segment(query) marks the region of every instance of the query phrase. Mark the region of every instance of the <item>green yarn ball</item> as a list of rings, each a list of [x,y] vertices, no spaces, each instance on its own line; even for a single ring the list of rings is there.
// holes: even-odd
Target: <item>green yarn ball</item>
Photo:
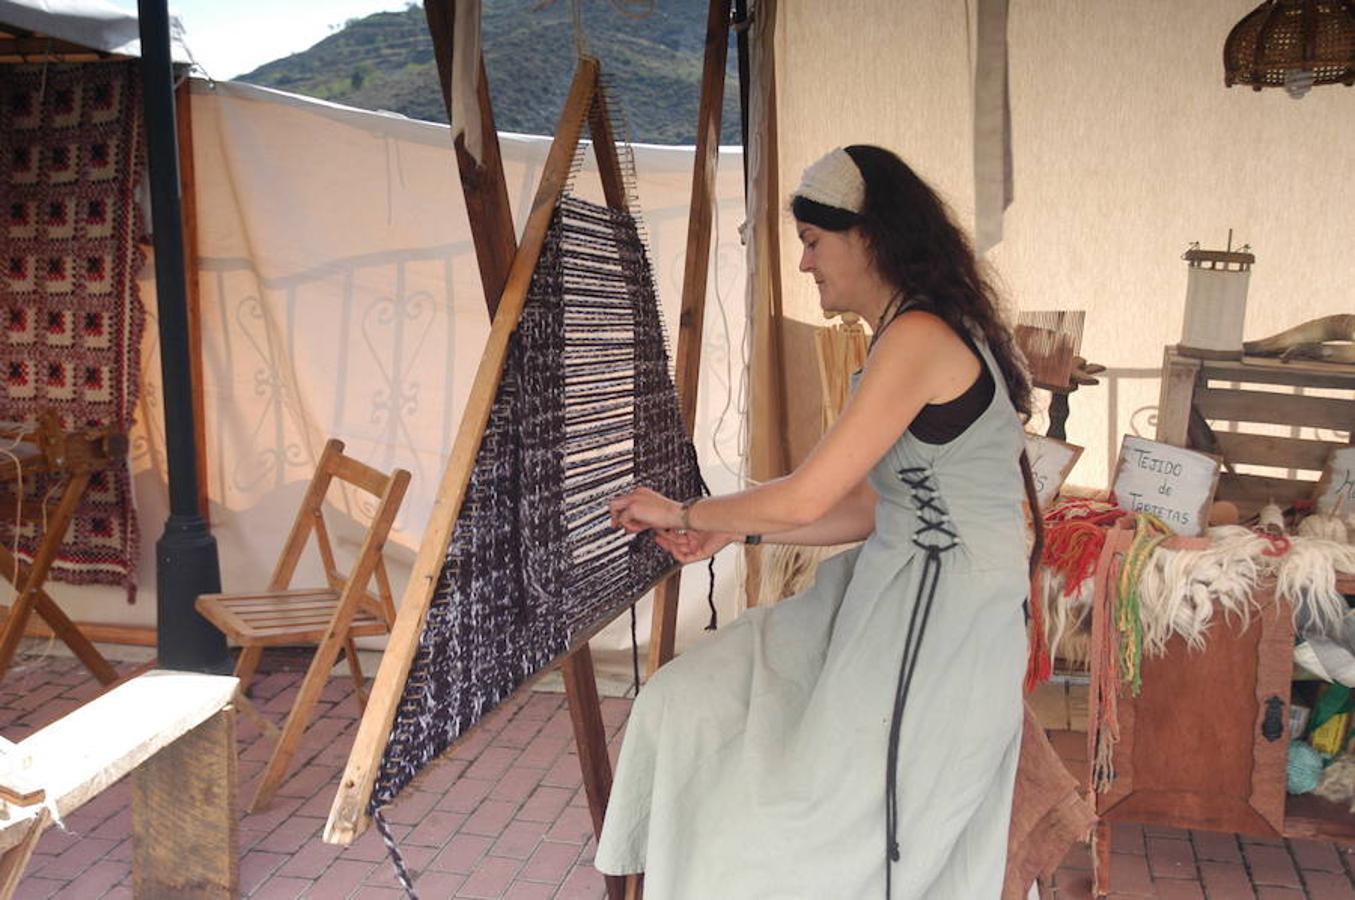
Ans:
[[[1307,743],[1300,741],[1292,741],[1288,750],[1287,769],[1287,792],[1296,795],[1310,793],[1318,786],[1324,767],[1323,756]]]

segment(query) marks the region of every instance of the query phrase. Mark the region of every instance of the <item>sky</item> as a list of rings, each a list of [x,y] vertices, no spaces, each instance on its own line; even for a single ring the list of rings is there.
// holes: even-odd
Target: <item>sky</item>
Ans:
[[[307,49],[330,34],[349,19],[362,17],[378,11],[404,9],[409,0],[170,0],[169,9],[181,17],[186,31],[187,43],[197,61],[213,79],[228,80],[250,71],[264,63]],[[115,6],[136,14],[137,0],[111,0]]]

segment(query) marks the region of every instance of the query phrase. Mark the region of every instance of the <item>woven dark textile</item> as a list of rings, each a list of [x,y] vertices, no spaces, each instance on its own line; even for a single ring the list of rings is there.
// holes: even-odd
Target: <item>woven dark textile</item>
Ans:
[[[373,812],[388,803],[416,773],[537,671],[572,649],[651,588],[675,563],[648,535],[632,536],[610,528],[606,499],[639,484],[680,499],[704,492],[692,445],[686,436],[668,366],[667,346],[644,244],[632,217],[567,196],[556,210],[507,359],[500,386],[370,802]]]

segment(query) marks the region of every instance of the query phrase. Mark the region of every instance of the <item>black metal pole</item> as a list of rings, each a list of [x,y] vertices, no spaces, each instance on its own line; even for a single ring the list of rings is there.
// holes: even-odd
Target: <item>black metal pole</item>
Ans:
[[[168,475],[171,513],[156,547],[158,663],[165,668],[225,673],[231,669],[223,635],[195,611],[194,604],[198,594],[220,592],[220,574],[216,543],[199,511],[193,408],[193,390],[188,333],[187,297],[169,24],[166,0],[138,0],[144,119],[151,198]]]

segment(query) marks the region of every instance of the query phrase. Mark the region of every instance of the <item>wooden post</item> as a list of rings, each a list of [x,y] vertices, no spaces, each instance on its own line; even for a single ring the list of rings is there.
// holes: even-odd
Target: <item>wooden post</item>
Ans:
[[[561,668],[579,759],[582,777],[595,836],[600,836],[611,787],[612,775],[590,649],[586,643],[563,660]],[[627,889],[627,878],[623,876],[605,876],[606,889],[610,900],[623,900]]]
[[[381,664],[325,829],[325,841],[348,844],[367,826],[367,808],[381,759],[459,512],[494,400],[512,334],[515,330],[556,203],[564,188],[597,81],[598,61],[585,58],[580,61],[538,186],[520,248],[515,255],[442,480],[436,493],[429,521]]]
[[[189,359],[192,382],[192,415],[195,438],[198,506],[203,521],[210,527],[210,508],[208,478],[203,369],[201,303],[198,268],[197,219],[190,80],[185,78],[175,90],[177,140],[179,163],[186,289]]]
[[[721,125],[731,0],[710,0],[706,28],[705,53],[684,268],[682,301],[676,350],[676,389],[688,437],[693,437],[699,378],[706,293],[707,289],[719,140]],[[652,674],[673,656],[674,650],[680,582],[680,569],[663,582],[655,593],[647,671]]]
[[[151,757],[132,773],[133,865],[133,894],[138,897],[235,898],[238,894],[235,727],[233,710],[228,706]]]
[[[482,55],[479,64],[478,88],[482,142],[482,159],[478,164],[466,149],[462,138],[457,137],[454,147],[478,264],[490,317],[494,317],[517,247],[500,149],[490,101],[487,76]],[[452,76],[454,7],[457,0],[425,0],[425,12],[434,45],[434,54],[449,121],[452,117]]]

